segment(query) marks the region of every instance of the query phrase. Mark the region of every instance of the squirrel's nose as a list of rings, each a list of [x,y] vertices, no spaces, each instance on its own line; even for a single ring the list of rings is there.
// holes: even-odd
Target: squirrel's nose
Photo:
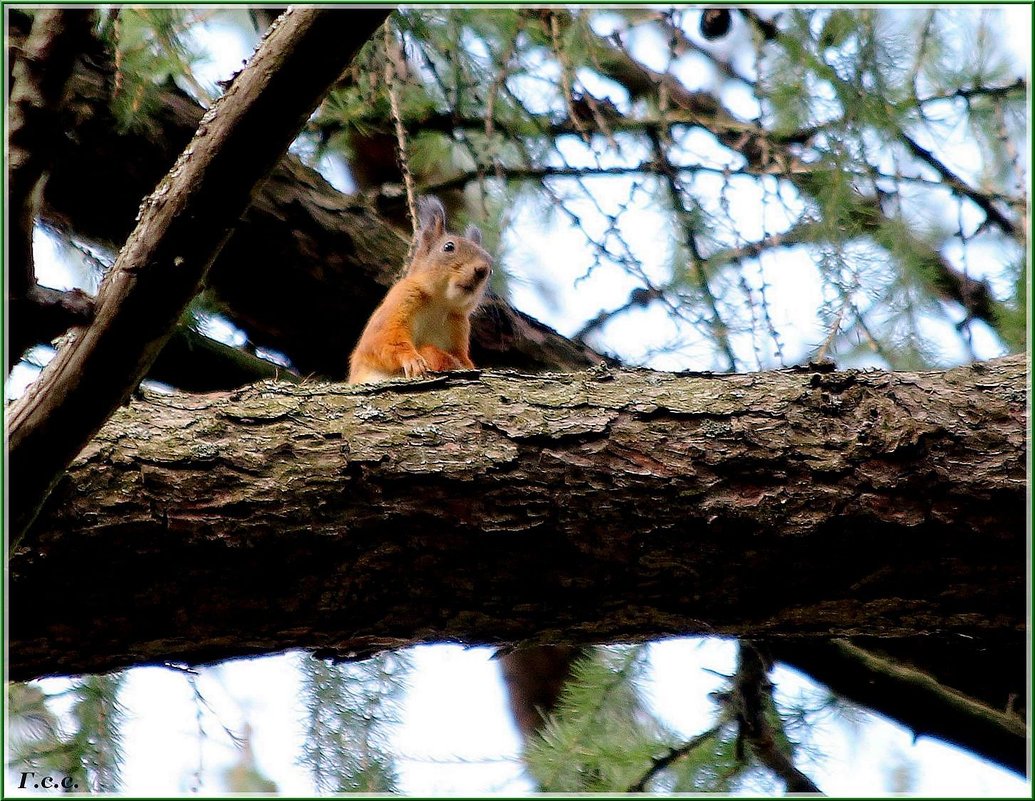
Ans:
[[[474,274],[479,281],[484,280],[490,272],[490,267],[486,264],[483,263],[476,266],[474,270]]]

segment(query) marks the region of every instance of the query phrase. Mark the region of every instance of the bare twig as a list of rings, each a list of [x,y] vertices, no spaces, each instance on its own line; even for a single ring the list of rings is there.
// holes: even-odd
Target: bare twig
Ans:
[[[699,252],[692,218],[683,200],[684,193],[676,172],[670,163],[660,141],[655,138],[654,143],[655,159],[660,166],[661,172],[668,190],[673,211],[680,223],[684,241],[689,258],[689,266],[696,278],[711,315],[710,327],[718,345],[727,359],[729,372],[736,372],[738,363],[729,338],[729,330],[719,310],[717,299],[711,288],[704,267],[704,260]]]
[[[638,287],[631,292],[627,301],[620,306],[609,311],[602,311],[582,326],[583,327],[571,337],[577,341],[581,341],[592,332],[605,324],[610,320],[615,318],[636,307],[646,307],[654,300],[662,297],[664,291],[656,287],[650,286],[648,287]]]
[[[964,196],[973,202],[985,213],[987,221],[996,225],[1011,237],[1017,237],[1017,229],[1014,223],[995,207],[991,200],[986,194],[971,187],[951,170],[929,150],[923,147],[903,130],[899,136],[912,154],[931,167],[942,177],[944,184],[955,192]]]
[[[1023,99],[1027,89],[1027,82],[1022,76],[1009,84],[994,86],[979,86],[957,89],[951,92],[930,95],[917,99],[919,104],[924,105],[936,102],[960,98],[967,100],[984,97],[1003,98],[1013,95],[1017,95]]]
[[[1022,164],[1016,144],[1009,134],[1003,104],[1000,99],[996,98],[993,108],[996,121],[997,134],[1013,170],[1015,178],[1015,187],[1019,195],[1023,195],[1027,177],[1025,168]],[[1021,241],[1022,246],[1026,244],[1027,232],[1027,203],[1022,200],[1013,205],[1020,217],[1017,234]]]
[[[644,792],[648,782],[655,776],[674,762],[692,752],[709,740],[715,738],[721,730],[722,726],[718,725],[696,736],[682,745],[671,749],[667,754],[654,759],[651,766],[638,781],[628,787],[626,793]]]
[[[586,144],[590,144],[590,138],[580,114],[576,110],[574,104],[574,89],[572,80],[574,72],[570,59],[564,51],[560,42],[560,36],[559,15],[549,11],[549,31],[553,52],[561,67],[561,81],[562,89],[569,119],[576,128]]]
[[[660,83],[666,82],[666,91],[674,106],[693,118],[693,123],[711,131],[722,144],[741,153],[747,161],[747,166],[778,174],[788,180],[807,198],[814,195],[808,179],[812,169],[787,147],[787,139],[780,140],[758,126],[740,121],[712,95],[702,92],[691,92],[671,76],[662,75],[644,66],[622,48],[598,36],[591,44],[593,57],[602,74],[624,86],[634,98],[655,97]],[[991,294],[987,284],[959,274],[937,250],[927,248],[925,262],[930,268],[925,274],[930,290],[959,303],[972,315],[987,322],[998,330],[1001,306]],[[886,227],[890,221],[878,204],[860,196],[857,218],[866,223],[866,232],[881,246],[888,247]],[[778,40],[784,36],[776,26],[745,12],[745,16],[754,24],[762,26],[768,39],[772,35]]]
[[[395,56],[398,48],[389,18],[383,26],[384,48],[384,68],[386,89],[389,97],[391,113],[396,139],[398,161],[406,193],[407,208],[411,222],[413,233],[416,234],[418,227],[418,219],[416,203],[416,195],[412,173],[410,169],[406,131],[403,125],[398,93],[397,77],[395,67]],[[408,263],[412,254],[408,254],[406,261]]]

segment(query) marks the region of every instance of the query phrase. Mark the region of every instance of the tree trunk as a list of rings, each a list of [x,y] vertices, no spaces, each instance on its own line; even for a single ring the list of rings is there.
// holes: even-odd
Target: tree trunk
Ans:
[[[826,372],[795,370],[722,377],[605,370],[537,377],[468,373],[377,387],[263,384],[224,396],[147,395],[121,410],[80,455],[51,497],[35,531],[11,560],[11,677],[17,679],[167,661],[200,662],[309,646],[352,657],[419,641],[573,643],[642,640],[675,633],[765,637],[928,634],[991,638],[1022,633],[1025,619],[1025,513],[1026,369],[1023,355],[938,373]]]

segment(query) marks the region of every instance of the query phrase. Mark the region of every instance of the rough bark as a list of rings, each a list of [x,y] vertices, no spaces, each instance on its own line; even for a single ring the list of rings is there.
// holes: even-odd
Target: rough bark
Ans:
[[[81,335],[61,348],[42,375],[10,409],[8,424],[12,542],[16,542],[34,518],[41,502],[69,462],[136,386],[160,352],[241,214],[248,208],[257,185],[267,177],[336,78],[387,15],[388,11],[298,9],[284,15],[225,93],[202,119],[196,135],[158,188],[143,201],[137,225],[99,290],[93,322]]]
[[[1025,618],[1025,518],[1026,367],[1022,355],[940,373],[820,372],[793,370],[725,377],[603,371],[538,377],[471,373],[378,387],[264,384],[226,396],[147,395],[119,412],[78,458],[52,496],[37,532],[11,560],[11,677],[102,671],[125,665],[169,661],[199,662],[307,646],[348,656],[418,642],[457,640],[472,643],[586,643],[695,633],[760,637],[874,635],[995,637],[1022,632]]]
[[[229,318],[259,346],[286,354],[301,373],[344,379],[347,372],[347,358],[369,315],[399,271],[407,251],[407,239],[371,210],[363,198],[342,194],[293,155],[284,157],[236,226],[205,280]],[[55,156],[40,212],[49,224],[90,241],[117,248],[131,232],[141,198],[150,193],[192,137],[205,110],[175,88],[163,92],[148,123],[123,131],[108,109],[113,78],[111,59],[96,39],[71,78],[71,99],[66,105],[66,124],[73,133]],[[492,299],[474,319],[472,357],[477,364],[526,370],[577,369],[599,362],[603,357],[582,345],[568,340],[498,299]],[[26,17],[12,10],[12,44],[25,36]],[[105,186],[105,203],[98,203],[94,187]]]

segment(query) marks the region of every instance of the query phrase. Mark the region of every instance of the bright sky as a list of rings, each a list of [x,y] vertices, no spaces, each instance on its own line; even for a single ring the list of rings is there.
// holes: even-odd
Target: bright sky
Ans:
[[[298,764],[302,731],[295,654],[234,662],[201,672],[197,682],[209,708],[199,709],[186,675],[166,668],[132,669],[122,698],[126,707],[124,790],[134,796],[163,796],[197,790],[203,795],[222,792],[221,775],[239,756],[224,728],[239,733],[247,719],[259,767],[286,794],[311,795],[313,785],[307,770]],[[405,793],[428,795],[445,794],[524,793],[531,789],[518,760],[519,740],[506,711],[502,685],[488,649],[434,646],[414,649],[415,667],[393,739]],[[903,728],[868,713],[859,724],[831,718],[815,727],[812,743],[824,756],[803,756],[798,764],[829,794],[876,795],[889,793],[889,768],[898,767],[912,774],[918,794],[945,797],[1031,797],[1030,785],[1009,772],[926,737],[915,742]],[[508,243],[514,305],[569,334],[584,320],[628,294],[633,282],[616,271],[599,271],[573,291],[567,274],[539,270],[547,252],[550,263],[573,268],[588,261],[582,236],[560,225],[543,231],[539,219],[536,252],[526,249],[516,233]],[[708,695],[721,681],[714,673],[732,673],[736,646],[727,640],[677,639],[652,644],[648,696],[659,716],[688,738],[710,726],[712,712]],[[789,320],[808,320],[819,303],[813,268],[790,253],[767,264],[772,312]],[[608,340],[632,343],[626,356],[635,357],[645,330],[665,339],[669,323],[654,311],[632,312],[608,327]],[[206,81],[224,77],[250,55],[250,44],[214,24],[208,39],[220,56],[199,77]],[[1010,44],[1020,61],[1030,64],[1031,6],[1004,7]],[[66,270],[46,237],[37,236],[37,258],[42,282],[59,288],[82,282]],[[811,683],[789,670],[779,669],[772,675],[782,699],[817,692]],[[662,241],[656,218],[630,211],[626,223],[651,241]],[[19,394],[37,372],[23,364],[5,386],[10,398]],[[822,339],[823,331],[799,326],[799,342],[786,343],[790,354]],[[976,347],[983,356],[997,355],[998,346],[979,331]],[[534,224],[527,210],[519,209],[514,231],[521,232]],[[656,367],[686,367],[684,352],[679,364],[658,360]],[[703,345],[696,368],[709,368]],[[46,689],[61,688],[62,680],[47,680]],[[524,263],[530,266],[524,276],[516,267]]]
[[[158,667],[133,669],[121,698],[130,714],[123,728],[126,755],[123,779],[126,794],[145,797],[192,792],[201,765],[201,794],[220,793],[222,773],[236,762],[239,754],[223,727],[239,735],[246,719],[251,725],[257,763],[283,794],[304,795],[314,792],[308,771],[298,764],[304,711],[299,698],[295,654],[235,661],[202,671],[197,684],[208,706],[201,708],[201,726],[206,736],[199,737],[198,711],[191,686],[184,672]],[[490,649],[445,645],[413,648],[415,666],[392,743],[399,760],[403,792],[420,795],[523,794],[531,789],[518,761],[519,739],[506,711],[504,693]],[[914,778],[916,793],[934,797],[1031,797],[1028,785],[1013,774],[935,740],[920,738],[916,743],[902,727],[867,712],[856,722],[833,717],[819,722],[797,763],[829,795],[870,796],[888,794],[890,768],[901,768]],[[660,719],[688,739],[711,725],[712,706],[707,696],[734,670],[735,647],[731,640],[669,639],[650,646],[652,671],[645,695]],[[778,668],[772,675],[781,703],[816,695],[816,687],[791,670]],[[47,680],[46,690],[63,688],[64,680]]]

